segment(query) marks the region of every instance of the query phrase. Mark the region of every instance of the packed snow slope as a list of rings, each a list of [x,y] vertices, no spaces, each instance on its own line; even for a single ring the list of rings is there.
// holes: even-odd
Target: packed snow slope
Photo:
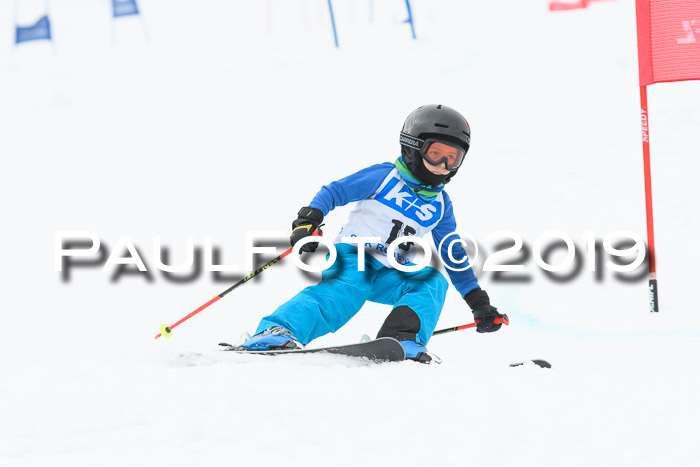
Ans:
[[[700,354],[696,272],[699,254],[700,82],[652,85],[649,89],[650,121],[660,313],[649,314],[645,267],[621,276],[611,270],[601,242],[620,229],[646,239],[634,1],[593,2],[586,10],[549,13],[546,1],[413,0],[417,40],[411,38],[403,1],[334,0],[340,49],[334,47],[326,1],[138,0],[143,16],[110,21],[110,1],[63,0],[50,3],[54,41],[12,45],[14,15],[9,1],[0,6],[0,314],[0,466],[259,465],[682,466],[696,465]],[[278,253],[295,215],[323,185],[374,163],[394,160],[399,154],[398,133],[408,112],[425,103],[444,103],[465,113],[472,127],[472,146],[464,166],[448,187],[461,233],[472,235],[482,249],[474,268],[496,307],[510,315],[511,326],[485,336],[468,330],[435,337],[428,348],[444,360],[443,365],[395,364],[376,365],[325,356],[262,359],[219,352],[216,344],[253,331],[260,318],[313,281],[286,259],[175,329],[172,338],[153,340],[162,323],[174,323],[246,274],[246,235],[256,231],[279,232]],[[533,259],[540,236],[556,229],[577,245],[574,266],[549,277]],[[84,264],[56,271],[56,231],[89,231],[100,240],[100,251]],[[217,252],[215,263],[239,266],[239,272],[212,273],[201,267],[167,275],[158,268],[159,237],[166,265],[186,262],[189,236],[201,254],[209,236]],[[310,345],[345,344],[376,333],[389,308],[368,303],[345,328]],[[504,230],[523,238],[523,250],[495,262],[524,264],[524,272],[501,274],[483,271],[484,260],[509,239]],[[437,328],[471,322],[471,312],[452,288]],[[43,15],[44,1],[22,0],[15,18],[28,25]],[[326,233],[332,238],[346,219],[348,205],[326,217]],[[148,271],[119,267],[119,258],[128,258],[131,241]],[[596,240],[601,263],[592,273],[586,238]],[[552,369],[507,364],[534,358],[549,359]],[[548,260],[553,264],[566,259],[561,243]]]

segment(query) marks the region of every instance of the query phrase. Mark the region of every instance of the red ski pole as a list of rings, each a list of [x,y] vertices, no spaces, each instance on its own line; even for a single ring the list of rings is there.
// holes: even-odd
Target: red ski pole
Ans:
[[[161,332],[155,336],[155,340],[162,336],[167,338],[172,337],[172,329],[173,329],[216,302],[232,291],[232,290],[251,279],[263,271],[281,260],[292,252],[294,248],[290,248],[280,255],[245,277],[238,282],[196,309],[172,325],[162,324],[160,330]],[[319,236],[318,229],[311,235]]]
[[[476,327],[478,323],[474,322],[468,324],[447,328],[433,332],[433,336],[447,333],[466,329]],[[494,324],[502,324],[509,325],[509,320],[507,315],[503,315],[502,319],[498,317],[494,319]]]

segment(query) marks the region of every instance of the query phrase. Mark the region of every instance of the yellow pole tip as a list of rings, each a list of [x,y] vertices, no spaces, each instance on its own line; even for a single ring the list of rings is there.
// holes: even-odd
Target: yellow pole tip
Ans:
[[[167,324],[162,324],[160,328],[161,336],[168,338],[172,337],[172,331],[169,329]]]

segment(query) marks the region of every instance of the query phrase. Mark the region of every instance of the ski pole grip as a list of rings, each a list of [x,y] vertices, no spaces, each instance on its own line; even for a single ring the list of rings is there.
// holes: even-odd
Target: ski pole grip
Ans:
[[[502,324],[509,325],[509,319],[507,315],[505,314],[504,313],[502,317],[498,317],[494,319],[494,324]]]

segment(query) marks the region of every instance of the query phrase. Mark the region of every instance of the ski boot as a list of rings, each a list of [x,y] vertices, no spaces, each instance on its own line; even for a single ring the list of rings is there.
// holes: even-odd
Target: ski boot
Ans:
[[[400,340],[399,343],[403,346],[406,355],[406,359],[413,360],[422,363],[429,363],[432,361],[432,357],[429,355],[427,350],[425,346],[412,340]]]
[[[272,327],[248,339],[241,346],[243,349],[253,351],[280,350],[300,349],[304,347],[288,330],[280,327]]]

